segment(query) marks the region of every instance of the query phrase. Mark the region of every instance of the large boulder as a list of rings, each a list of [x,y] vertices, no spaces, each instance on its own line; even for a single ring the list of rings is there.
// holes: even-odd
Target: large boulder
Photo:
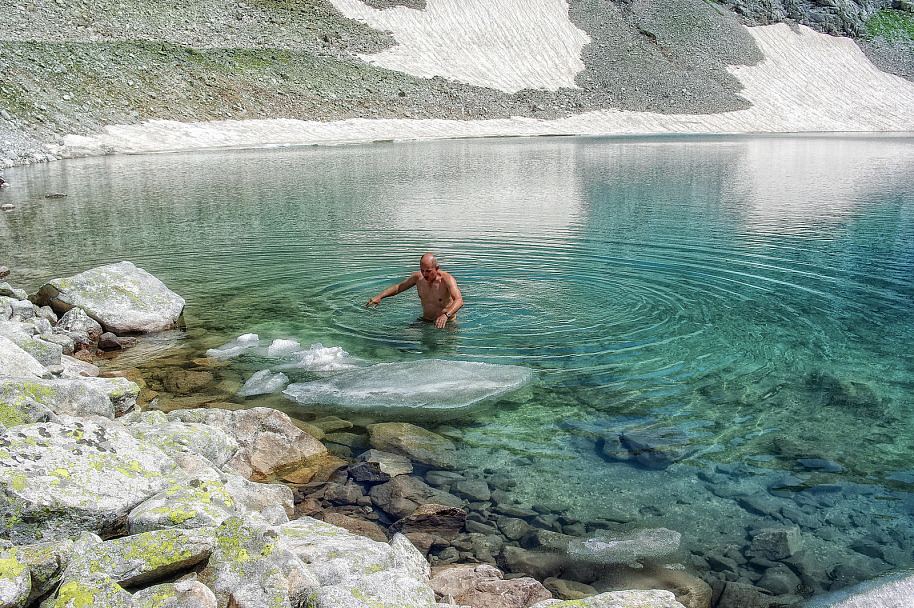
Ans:
[[[185,301],[148,272],[129,262],[125,261],[88,270],[68,278],[55,279],[40,287],[38,298],[40,303],[50,305],[57,313],[65,313],[75,307],[82,308],[106,330],[119,335],[124,334],[153,332],[178,327],[185,304]]]
[[[173,411],[168,414],[169,420],[178,420],[188,423],[200,423],[220,428],[237,440],[240,448],[227,465],[249,479],[257,481],[265,480],[283,471],[316,462],[328,456],[327,450],[319,441],[296,426],[286,414],[269,408],[258,407],[245,410],[230,411],[217,408]]]
[[[308,564],[320,583],[316,605],[340,608],[362,608],[369,605],[378,608],[436,608],[435,594],[429,584],[429,565],[419,551],[402,535],[398,534],[388,543],[377,542],[306,516],[279,527],[279,545],[288,549]]]
[[[412,424],[399,422],[372,424],[368,427],[371,445],[378,450],[391,452],[405,456],[416,462],[442,469],[452,469],[456,467],[456,449],[453,442],[437,434]]]
[[[19,544],[73,537],[84,531],[93,531],[105,537],[122,532],[127,515],[133,507],[175,483],[183,474],[175,463],[156,447],[137,440],[121,425],[101,418],[83,419],[60,416],[57,421],[16,426],[0,435],[0,515],[7,526],[0,531],[0,536]]]

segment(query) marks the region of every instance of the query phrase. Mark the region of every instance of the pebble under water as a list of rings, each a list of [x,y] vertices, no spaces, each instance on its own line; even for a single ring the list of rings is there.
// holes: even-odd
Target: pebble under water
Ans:
[[[150,338],[120,360],[125,366],[209,357],[223,361],[207,391],[239,406],[270,405],[303,419],[334,413],[359,425],[390,420],[411,420],[457,441],[458,473],[507,493],[520,509],[533,509],[546,527],[588,539],[584,547],[605,547],[597,530],[665,530],[681,535],[682,565],[709,581],[746,581],[787,599],[816,597],[914,566],[914,254],[914,137],[675,137],[612,139],[562,138],[404,143],[83,159],[10,170],[0,200],[16,207],[0,216],[1,261],[15,271],[9,281],[32,292],[46,280],[127,259],[155,275],[187,300],[187,330]],[[414,320],[421,312],[414,291],[384,300],[376,311],[364,308],[368,298],[411,273],[427,250],[457,279],[467,304],[444,331]],[[482,378],[448,377],[448,360],[485,370]],[[425,401],[400,403],[414,388],[420,377]],[[778,551],[768,543],[772,529],[789,532]],[[392,399],[363,398],[381,385]]]

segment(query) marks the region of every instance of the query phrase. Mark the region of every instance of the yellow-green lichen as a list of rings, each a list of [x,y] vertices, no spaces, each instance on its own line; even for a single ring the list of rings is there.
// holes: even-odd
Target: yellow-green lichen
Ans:
[[[13,579],[21,575],[23,571],[27,570],[28,566],[19,561],[16,557],[9,557],[5,558],[0,558],[0,578]]]

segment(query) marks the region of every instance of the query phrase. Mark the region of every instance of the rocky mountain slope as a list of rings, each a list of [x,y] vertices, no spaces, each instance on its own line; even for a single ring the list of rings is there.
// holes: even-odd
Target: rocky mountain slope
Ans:
[[[681,114],[705,114],[743,109],[749,106],[727,66],[754,65],[762,55],[743,26],[781,21],[806,24],[826,33],[853,36],[877,67],[908,79],[914,78],[914,13],[908,0],[774,0],[727,0],[722,3],[700,0],[570,0],[569,19],[592,39],[582,50],[583,70],[576,75],[577,88],[527,89],[509,93],[440,78],[421,78],[371,65],[356,55],[377,52],[395,45],[392,35],[343,16],[329,0],[248,0],[228,4],[210,0],[167,2],[160,0],[23,0],[11,3],[0,18],[0,167],[50,159],[42,144],[56,142],[65,134],[92,134],[108,124],[133,124],[153,119],[188,121],[258,118],[290,118],[327,121],[351,118],[437,118],[470,119],[514,117],[556,118],[606,108]],[[425,0],[372,0],[366,3],[376,8],[395,6],[425,9]]]

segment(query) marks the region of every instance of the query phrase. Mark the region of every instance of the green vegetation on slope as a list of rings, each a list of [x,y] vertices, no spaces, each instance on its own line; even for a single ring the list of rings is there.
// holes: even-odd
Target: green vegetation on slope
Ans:
[[[872,37],[882,37],[893,42],[906,42],[914,44],[914,15],[900,10],[886,9],[878,12],[865,23]]]

